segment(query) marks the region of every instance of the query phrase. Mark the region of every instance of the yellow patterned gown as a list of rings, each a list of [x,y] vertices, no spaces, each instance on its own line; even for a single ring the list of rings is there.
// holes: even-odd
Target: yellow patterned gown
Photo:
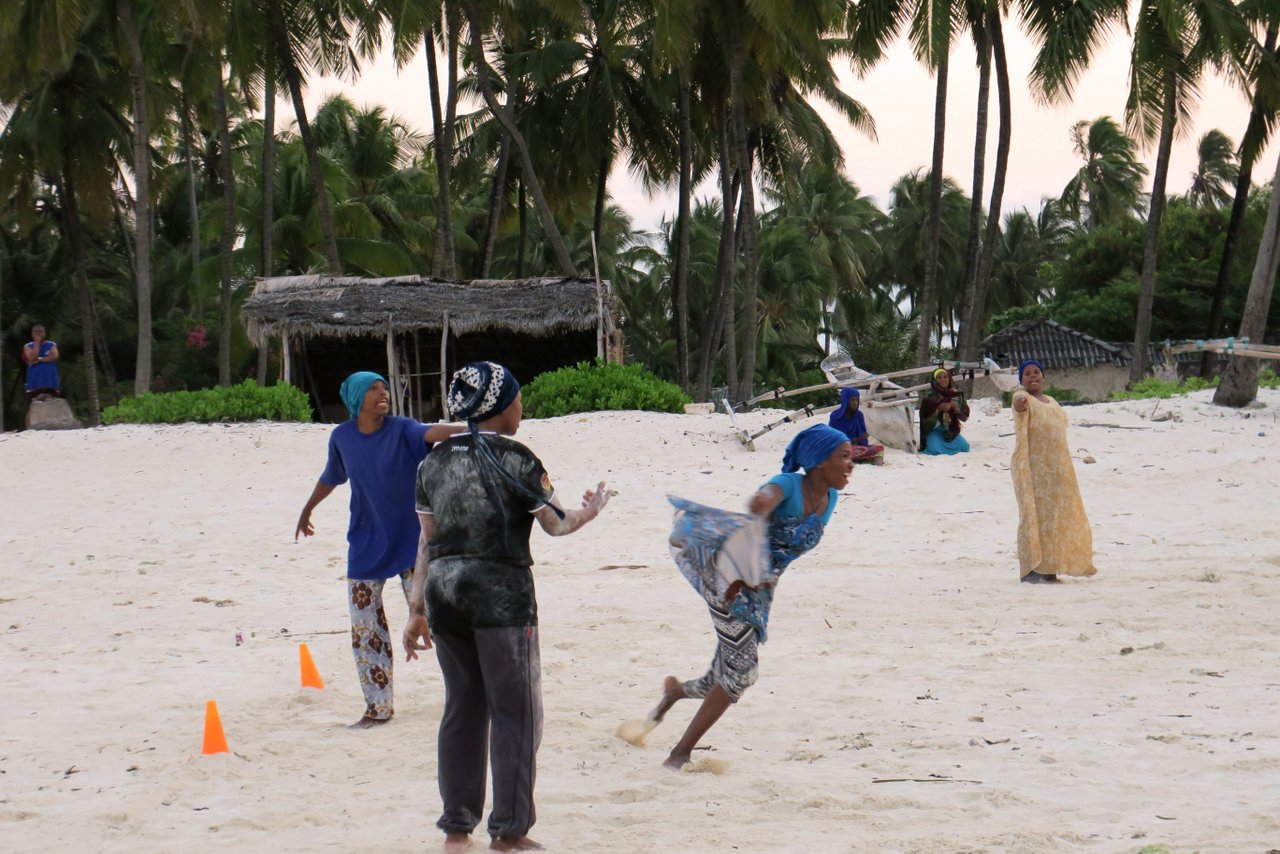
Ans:
[[[1082,501],[1067,441],[1067,415],[1052,397],[1045,404],[1029,394],[1026,412],[1014,412],[1016,443],[1010,466],[1019,512],[1017,543],[1021,577],[1033,572],[1073,576],[1090,576],[1096,573],[1092,556],[1092,533]]]

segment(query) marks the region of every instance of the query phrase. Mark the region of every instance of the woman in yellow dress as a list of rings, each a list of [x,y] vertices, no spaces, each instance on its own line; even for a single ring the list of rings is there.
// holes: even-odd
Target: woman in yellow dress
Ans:
[[[1058,583],[1058,575],[1091,576],[1096,573],[1092,557],[1092,534],[1082,501],[1066,438],[1068,420],[1064,411],[1054,399],[1044,393],[1045,382],[1043,368],[1036,360],[1028,360],[1019,367],[1019,380],[1022,386],[1013,399],[1016,440],[1010,467],[1020,514],[1017,541],[1021,581],[1028,583]]]

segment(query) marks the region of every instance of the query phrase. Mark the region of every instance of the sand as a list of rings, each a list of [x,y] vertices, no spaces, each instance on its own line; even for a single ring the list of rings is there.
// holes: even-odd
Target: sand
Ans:
[[[707,737],[690,774],[659,767],[694,710],[684,701],[637,748],[614,734],[655,704],[664,675],[698,676],[714,650],[705,608],[667,556],[668,492],[735,509],[774,471],[794,427],[766,434],[753,454],[732,439],[725,416],[605,413],[526,422],[519,436],[541,456],[566,501],[602,478],[619,492],[601,518],[576,535],[555,540],[535,530],[546,714],[533,836],[553,851],[1133,851],[1155,844],[1174,850],[1259,851],[1280,847],[1280,563],[1275,489],[1280,482],[1280,393],[1263,390],[1264,407],[1240,412],[1210,406],[1207,392],[1160,403],[1152,420],[1154,400],[1071,408],[1071,441],[1096,544],[1097,577],[1050,587],[1017,584],[1011,414],[979,401],[966,431],[973,453],[935,460],[889,450],[885,467],[858,467],[819,549],[794,564],[780,585],[758,683]],[[323,465],[328,426],[266,425],[131,427],[0,435],[2,499],[0,850],[418,852],[438,849],[435,746],[443,689],[433,657],[396,665],[396,721],[368,732],[345,729],[363,710],[350,652],[344,596],[346,488],[315,512],[316,538],[294,543],[295,518]],[[232,754],[200,755],[205,702],[216,699]],[[321,691],[299,688],[297,643],[306,641],[328,685]],[[388,612],[397,640],[407,608],[389,596]],[[743,420],[755,428],[771,419],[755,412]]]

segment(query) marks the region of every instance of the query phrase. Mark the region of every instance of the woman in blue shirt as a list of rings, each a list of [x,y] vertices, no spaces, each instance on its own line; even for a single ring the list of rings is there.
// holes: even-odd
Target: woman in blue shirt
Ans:
[[[311,512],[342,483],[351,483],[350,521],[348,532],[348,603],[352,626],[352,649],[367,709],[353,727],[364,728],[388,722],[393,715],[392,671],[393,651],[381,595],[386,581],[398,577],[407,600],[420,532],[414,497],[417,467],[433,445],[465,429],[459,426],[420,423],[414,419],[388,415],[390,398],[386,379],[374,372],[356,372],[343,382],[340,393],[351,417],[330,433],[327,464],[300,514],[294,537],[314,535]]]
[[[816,425],[798,433],[785,451],[781,473],[771,478],[751,497],[747,514],[733,513],[672,498],[678,512],[670,546],[680,571],[705,598],[717,638],[717,648],[709,670],[699,679],[683,682],[669,675],[664,682],[662,699],[648,717],[655,726],[678,700],[697,697],[703,701],[682,737],[663,765],[678,770],[690,761],[691,751],[715,722],[758,678],[758,644],[766,641],[766,627],[776,582],[792,561],[817,545],[836,505],[839,491],[847,485],[854,466],[849,438],[829,425]],[[768,535],[752,535],[764,523]]]

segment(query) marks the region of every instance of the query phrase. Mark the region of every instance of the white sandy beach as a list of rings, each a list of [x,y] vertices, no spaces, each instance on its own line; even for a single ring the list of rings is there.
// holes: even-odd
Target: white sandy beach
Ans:
[[[1149,421],[1155,400],[1071,407],[1071,443],[1094,534],[1097,577],[1054,586],[1018,584],[1009,412],[978,401],[966,431],[973,453],[935,460],[889,450],[885,467],[859,466],[818,549],[792,565],[779,588],[758,682],[710,733],[691,774],[659,767],[695,708],[681,702],[641,748],[615,738],[616,726],[649,710],[667,673],[688,679],[703,672],[715,646],[704,606],[668,558],[669,493],[735,509],[772,473],[795,426],[766,434],[751,454],[732,437],[726,416],[607,413],[526,422],[519,437],[541,456],[566,503],[601,478],[619,491],[602,517],[578,534],[555,540],[534,529],[546,716],[537,787],[538,821],[531,834],[554,852],[1136,851],[1151,844],[1179,851],[1263,852],[1280,846],[1280,391],[1262,391],[1263,408],[1238,412],[1210,406],[1207,392],[1159,403],[1181,421]],[[344,581],[348,490],[341,488],[315,514],[316,538],[294,543],[295,518],[323,466],[328,426],[259,425],[136,427],[0,435],[0,506],[3,726],[0,730],[0,851],[283,851],[406,852],[438,849],[435,740],[443,689],[434,657],[396,666],[396,720],[373,731],[345,729],[363,711],[350,652]],[[232,754],[201,756],[204,705],[216,699]],[[322,691],[299,688],[297,643],[306,641],[328,686]],[[387,597],[396,642],[406,614],[403,598]],[[758,428],[771,414],[751,413],[744,422]]]

